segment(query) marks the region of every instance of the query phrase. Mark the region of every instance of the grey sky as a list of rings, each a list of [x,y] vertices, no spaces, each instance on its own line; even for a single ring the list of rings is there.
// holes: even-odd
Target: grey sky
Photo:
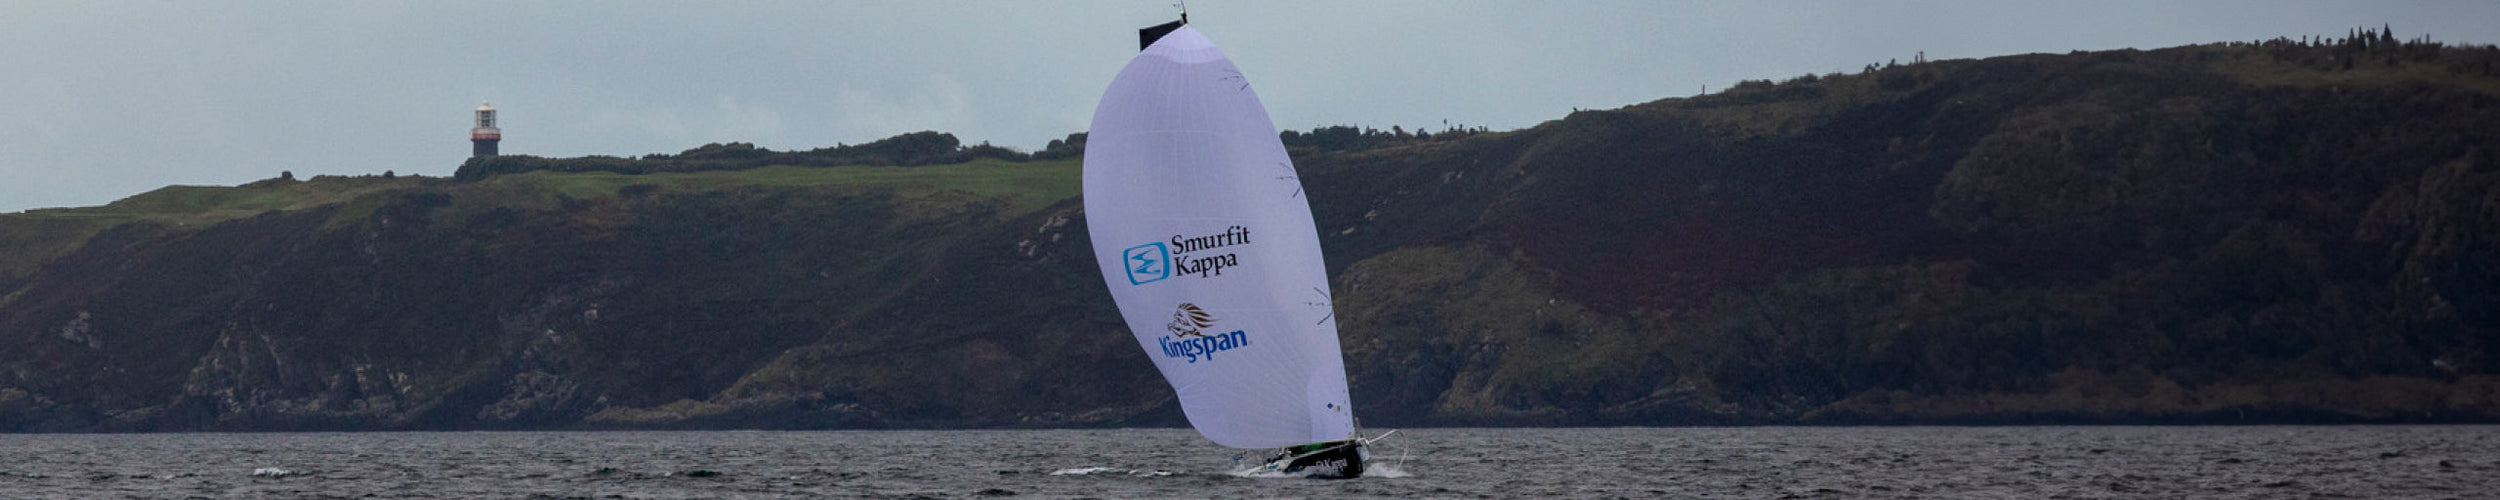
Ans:
[[[290,170],[299,176],[395,172],[447,176],[466,157],[470,109],[489,99],[501,110],[504,153],[561,156],[674,152],[709,142],[744,141],[775,149],[806,149],[929,129],[1026,150],[1085,127],[1100,92],[1136,47],[1134,29],[1173,17],[1169,0],[1082,2],[322,2],[0,1],[0,213],[37,207],[97,205],[169,184],[238,184]],[[2500,41],[2500,2],[2028,2],[1992,1],[1762,2],[1335,2],[1191,1],[1192,23],[1221,46],[1253,80],[1280,128],[1337,124],[1439,128],[1444,121],[1503,129],[1524,128],[1580,108],[1609,108],[1725,87],[1736,81],[1838,72],[1918,53],[1939,59],[2341,34],[2353,26],[2392,24],[2400,37],[2483,44]]]

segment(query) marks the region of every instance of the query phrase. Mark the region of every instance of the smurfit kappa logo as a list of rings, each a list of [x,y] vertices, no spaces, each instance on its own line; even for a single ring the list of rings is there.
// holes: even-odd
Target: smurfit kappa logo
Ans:
[[[1123,253],[1123,259],[1129,280],[1136,286],[1165,279],[1170,277],[1170,251],[1161,241],[1127,248]]]
[[[1230,250],[1218,250],[1251,244],[1251,229],[1241,225],[1233,225],[1217,233],[1196,235],[1176,234],[1170,237],[1168,242],[1153,242],[1127,248],[1122,253],[1122,265],[1133,286],[1161,281],[1176,275],[1195,275],[1201,279],[1223,275],[1223,269],[1241,267],[1242,260],[1239,254]]]

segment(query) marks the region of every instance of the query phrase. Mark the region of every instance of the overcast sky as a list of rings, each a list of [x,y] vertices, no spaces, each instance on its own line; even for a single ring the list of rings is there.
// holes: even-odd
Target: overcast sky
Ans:
[[[448,176],[467,155],[471,110],[483,99],[500,108],[504,153],[550,156],[670,154],[709,142],[744,141],[775,149],[808,149],[931,129],[1027,151],[1086,126],[1102,88],[1136,50],[1134,29],[1173,18],[1171,0],[1063,2],[702,2],[374,1],[338,2],[42,1],[0,1],[0,213],[38,207],[96,205],[170,184],[233,185],[292,171],[297,175],[398,173]],[[1931,60],[2341,34],[2354,26],[2392,24],[2400,37],[2480,44],[2500,43],[2500,2],[2194,1],[2087,2],[1943,1],[1763,2],[1322,2],[1200,0],[1189,3],[1193,22],[1251,77],[1279,127],[1295,130],[1334,124],[1439,129],[1444,121],[1503,130],[1531,126],[1581,108],[1611,108],[1727,87],[1737,81],[1845,71],[1924,51]]]

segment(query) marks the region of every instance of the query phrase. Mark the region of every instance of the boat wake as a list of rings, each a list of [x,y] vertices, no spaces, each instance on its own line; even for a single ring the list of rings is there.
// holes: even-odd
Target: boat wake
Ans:
[[[1396,463],[1381,462],[1368,464],[1361,475],[1352,479],[1375,478],[1405,478],[1413,476]],[[1303,473],[1289,473],[1261,467],[1252,467],[1231,471],[1229,475],[1242,478],[1258,478],[1262,479],[1283,478],[1301,478],[1308,477]]]
[[[1393,463],[1375,463],[1368,465],[1363,477],[1394,478],[1406,478],[1413,476],[1402,469],[1401,464]]]
[[[1305,476],[1301,473],[1287,473],[1280,470],[1276,470],[1263,467],[1250,467],[1231,471],[1227,474],[1235,477],[1248,478],[1300,478]]]
[[[1053,476],[1115,475],[1125,475],[1141,477],[1156,477],[1173,475],[1174,473],[1166,471],[1129,469],[1097,466],[1098,467],[1090,467],[1062,469],[1049,473]]]

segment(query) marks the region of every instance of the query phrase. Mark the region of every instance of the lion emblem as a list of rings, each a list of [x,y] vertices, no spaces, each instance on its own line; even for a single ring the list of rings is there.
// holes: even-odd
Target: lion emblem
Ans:
[[[1166,327],[1177,337],[1197,336],[1202,337],[1206,336],[1201,330],[1213,326],[1215,320],[1208,312],[1192,303],[1181,303],[1172,320]]]

